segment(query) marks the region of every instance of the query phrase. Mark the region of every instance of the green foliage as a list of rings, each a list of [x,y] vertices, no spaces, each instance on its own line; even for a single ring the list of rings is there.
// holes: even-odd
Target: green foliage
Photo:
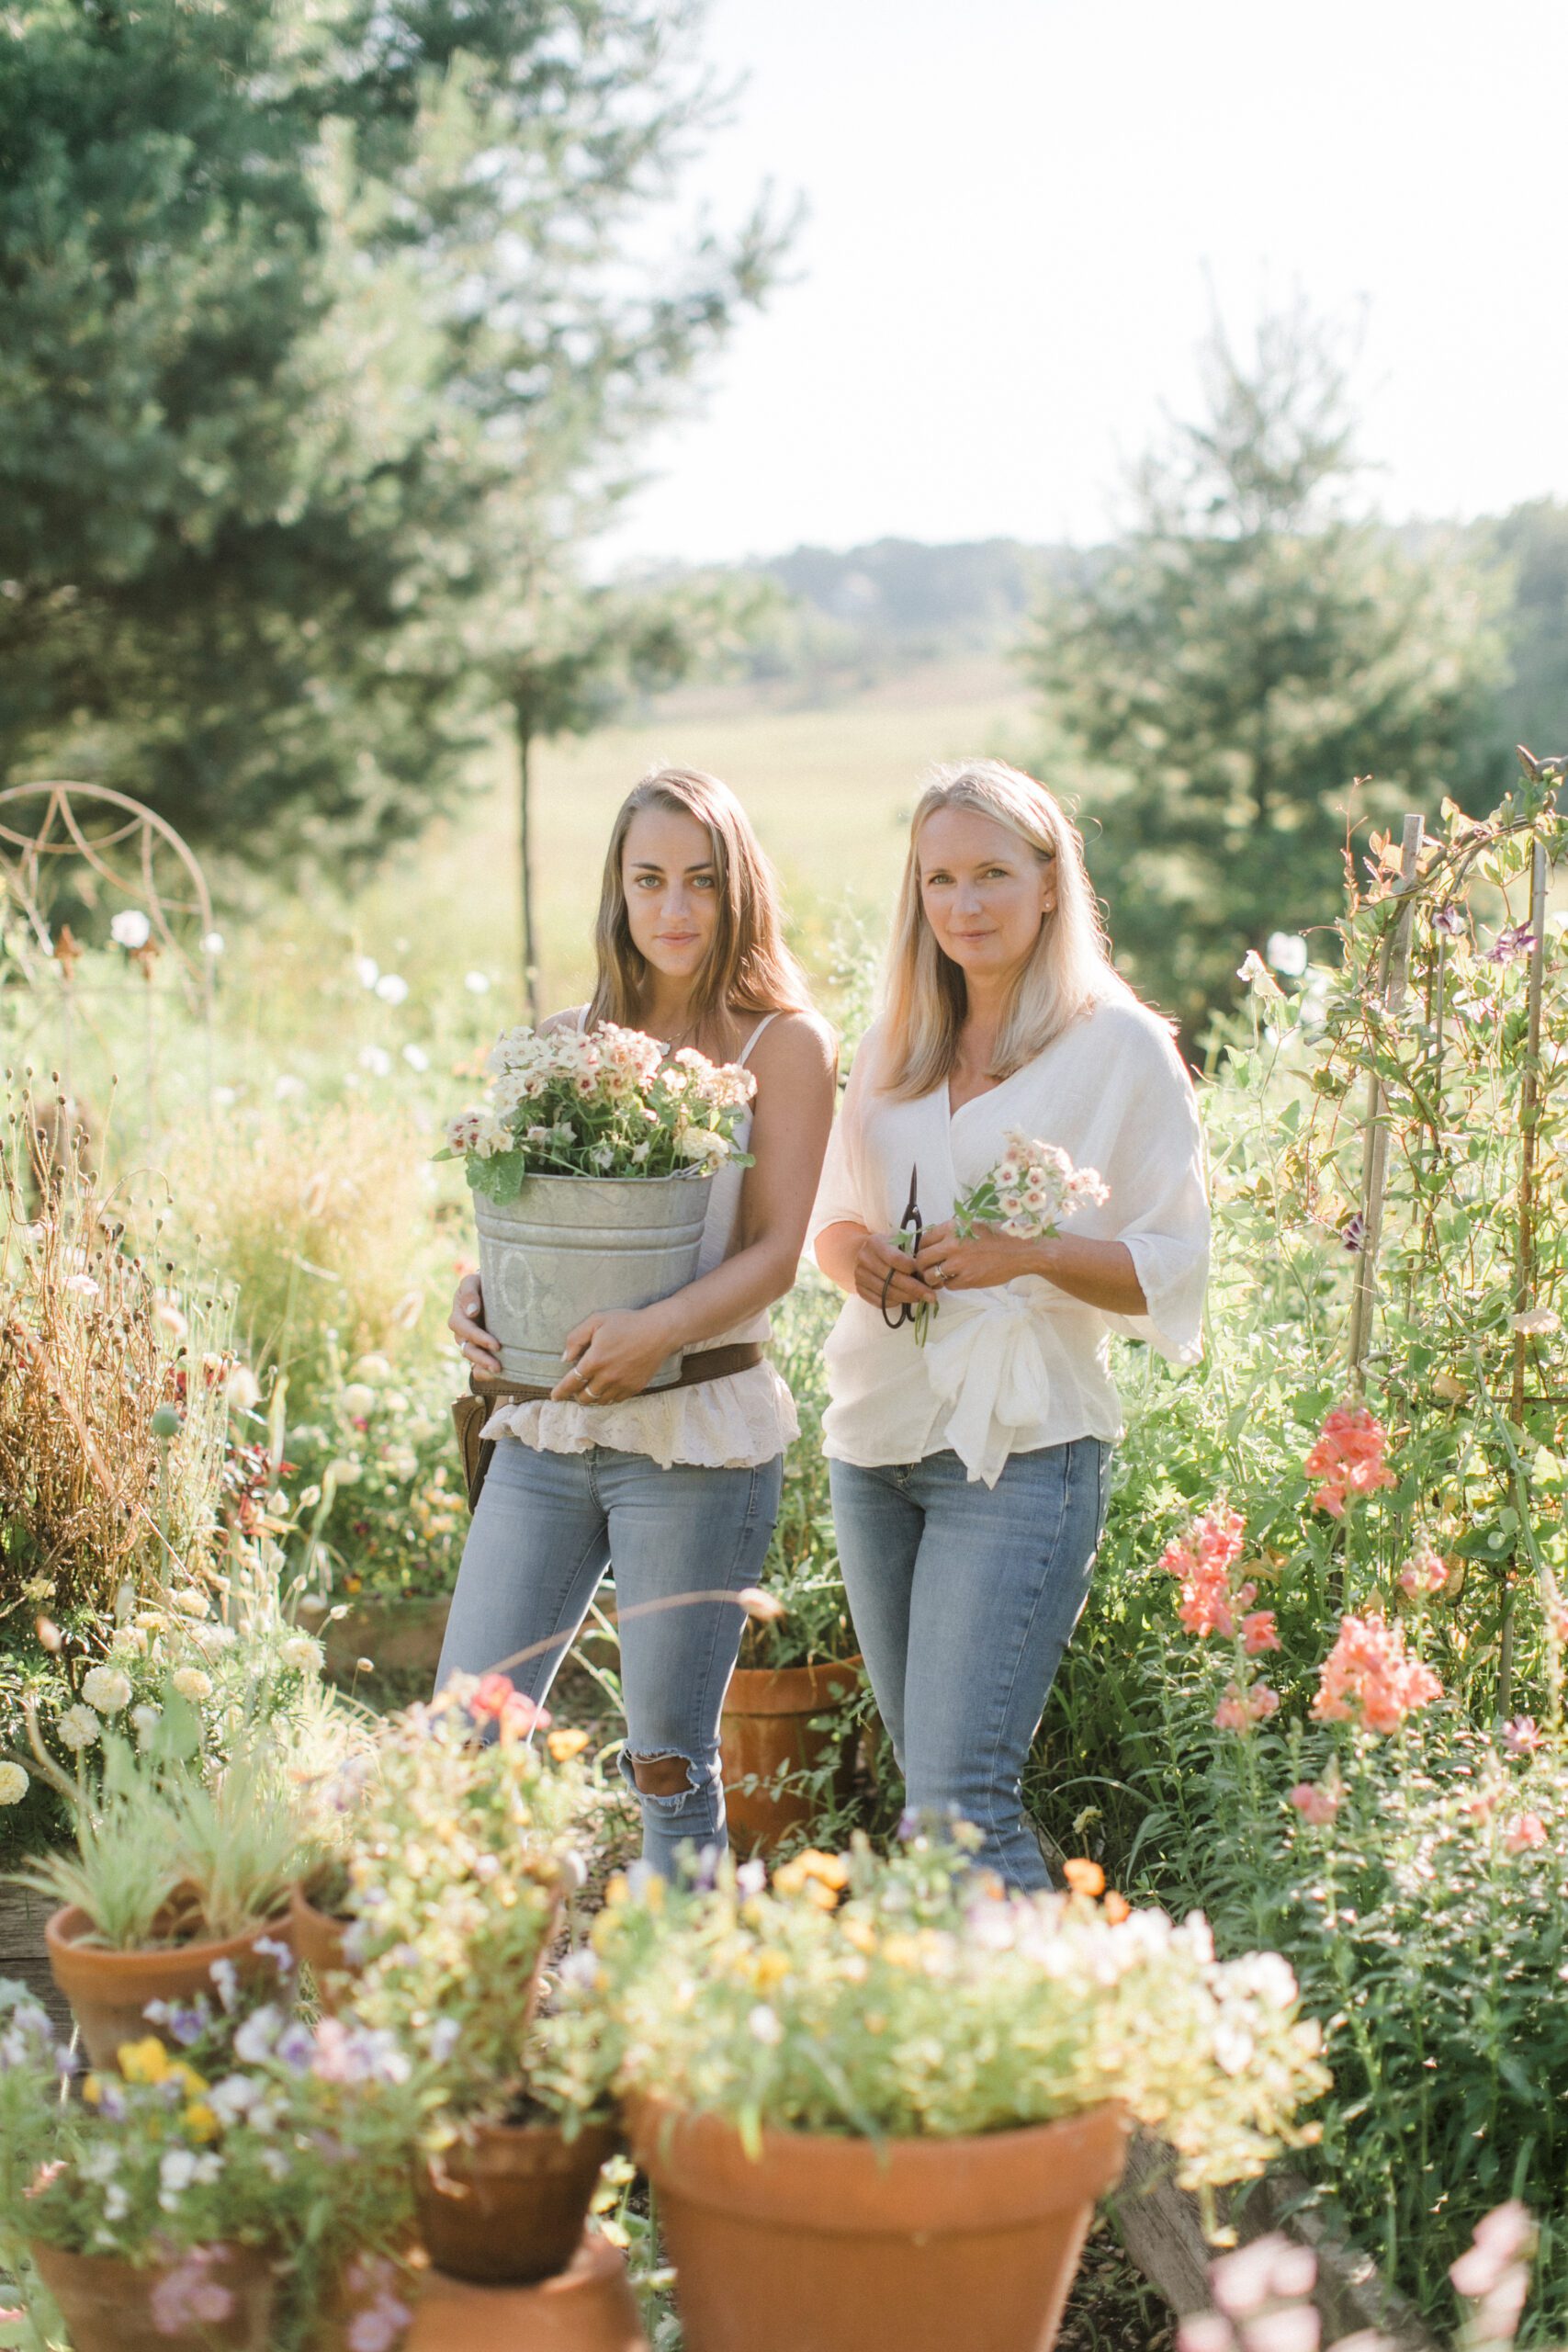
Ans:
[[[1348,516],[1344,496],[1356,471],[1341,369],[1325,337],[1297,315],[1265,321],[1250,365],[1215,334],[1207,353],[1208,413],[1139,471],[1135,526],[1121,543],[1085,562],[1077,590],[1046,598],[1029,657],[1031,673],[1066,742],[1095,764],[1082,807],[1091,873],[1111,908],[1116,951],[1135,984],[1199,1036],[1212,1010],[1231,999],[1238,944],[1329,922],[1353,779],[1371,772],[1359,813],[1385,814],[1430,796],[1436,776],[1467,797],[1469,746],[1498,665],[1480,572],[1442,550],[1417,560],[1388,530]]]
[[[843,1300],[839,1291],[804,1263],[795,1288],[773,1311],[773,1360],[794,1397],[800,1432],[788,1450],[780,1510],[760,1581],[786,1611],[782,1619],[747,1623],[739,1662],[747,1668],[784,1668],[832,1661],[853,1654],[855,1645],[837,1554],[826,1459],[821,1450],[821,1419],[829,1399],[822,1351]]]
[[[487,594],[537,624],[589,520],[604,512],[630,443],[767,281],[779,237],[758,214],[728,241],[702,235],[649,272],[645,221],[713,107],[681,0],[535,0],[453,10],[441,0],[198,11],[161,0],[129,14],[35,0],[0,28],[0,141],[9,160],[0,213],[0,754],[12,771],[92,774],[132,789],[187,832],[254,854],[279,840],[378,848],[454,788],[473,711],[463,707]]]

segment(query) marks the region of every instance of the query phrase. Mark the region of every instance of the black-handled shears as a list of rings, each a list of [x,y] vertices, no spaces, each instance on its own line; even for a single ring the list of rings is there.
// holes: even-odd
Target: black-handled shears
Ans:
[[[908,1198],[899,1229],[899,1239],[908,1238],[908,1254],[911,1261],[920,1247],[923,1235],[923,1220],[918,1204],[918,1166],[912,1166]],[[889,1266],[882,1288],[880,1308],[885,1324],[891,1329],[897,1329],[915,1319],[917,1308],[909,1302],[901,1302],[896,1313],[888,1313],[888,1294],[891,1282],[899,1268]]]

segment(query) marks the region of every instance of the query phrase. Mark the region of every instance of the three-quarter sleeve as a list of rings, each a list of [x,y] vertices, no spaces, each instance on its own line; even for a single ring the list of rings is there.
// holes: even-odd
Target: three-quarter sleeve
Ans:
[[[871,1071],[880,1023],[868,1030],[859,1046],[830,1136],[807,1228],[806,1247],[813,1256],[818,1234],[834,1224],[849,1221],[872,1226],[876,1222],[874,1212],[868,1208],[863,1163],[863,1102],[871,1084]]]
[[[1100,1173],[1109,1190],[1108,1229],[1130,1250],[1147,1312],[1135,1316],[1106,1315],[1111,1329],[1148,1343],[1176,1363],[1194,1363],[1201,1355],[1202,1317],[1210,1256],[1210,1218],[1203,1140],[1193,1086],[1170,1038],[1148,1026],[1129,1059],[1125,1103],[1113,1148]]]

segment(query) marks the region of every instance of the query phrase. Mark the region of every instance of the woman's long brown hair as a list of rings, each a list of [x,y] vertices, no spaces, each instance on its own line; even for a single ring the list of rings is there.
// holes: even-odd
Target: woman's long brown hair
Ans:
[[[777,879],[737,797],[720,780],[701,771],[662,766],[649,773],[634,786],[616,815],[606,854],[595,933],[597,979],[588,1018],[591,1025],[604,1019],[628,1027],[638,1027],[648,966],[631,938],[623,874],[624,842],[637,811],[655,805],[693,817],[707,831],[715,866],[719,916],[711,949],[696,981],[693,1001],[694,1028],[729,1008],[760,1013],[812,1009],[806,977],[783,941]]]

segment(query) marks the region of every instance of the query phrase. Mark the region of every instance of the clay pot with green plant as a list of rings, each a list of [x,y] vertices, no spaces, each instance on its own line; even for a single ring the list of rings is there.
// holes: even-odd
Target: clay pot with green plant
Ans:
[[[649,2352],[623,2256],[603,2237],[592,2232],[581,2238],[569,2265],[553,2277],[531,2286],[486,2286],[453,2278],[435,2269],[426,2274],[405,2352]]]
[[[813,1776],[830,1767],[832,1794],[841,1805],[851,1794],[854,1763],[853,1726],[845,1723],[841,1710],[860,1687],[863,1663],[857,1654],[840,1660],[778,1668],[738,1667],[727,1690],[721,1721],[721,1748],[728,1838],[737,1852],[772,1854],[794,1830],[808,1827],[821,1809],[809,1784]]]
[[[98,1776],[72,1781],[50,1768],[73,1815],[74,1847],[39,1857],[17,1878],[60,1905],[46,1925],[46,1943],[55,1981],[73,2009],[93,2064],[110,2068],[118,2044],[147,2033],[144,2011],[152,2001],[186,2006],[210,1985],[213,1964],[225,1963],[242,1976],[265,1976],[273,1962],[266,1949],[282,1939],[289,1889],[313,1849],[312,1832],[276,1759],[257,1743],[241,1743],[225,1763],[212,1763],[169,1737],[137,1747],[116,1732],[104,1731]]]
[[[978,1837],[962,1825],[949,1836],[917,1829],[892,1858],[804,1851],[768,1878],[761,1863],[721,1864],[713,1888],[616,1889],[593,1934],[595,1975],[570,1997],[595,2001],[616,2020],[631,2152],[654,2184],[689,2352],[859,2352],[874,2341],[930,2352],[974,2342],[992,2352],[1047,2352],[1098,2198],[1116,2184],[1133,2120],[1157,2123],[1192,2188],[1249,2176],[1296,2137],[1294,2111],[1326,2086],[1314,2027],[1298,2020],[1292,1972],[1274,1953],[1217,1964],[1205,1928],[1106,1897],[1097,1865],[1069,1864],[1077,1892],[1011,1896],[970,1858]]]

